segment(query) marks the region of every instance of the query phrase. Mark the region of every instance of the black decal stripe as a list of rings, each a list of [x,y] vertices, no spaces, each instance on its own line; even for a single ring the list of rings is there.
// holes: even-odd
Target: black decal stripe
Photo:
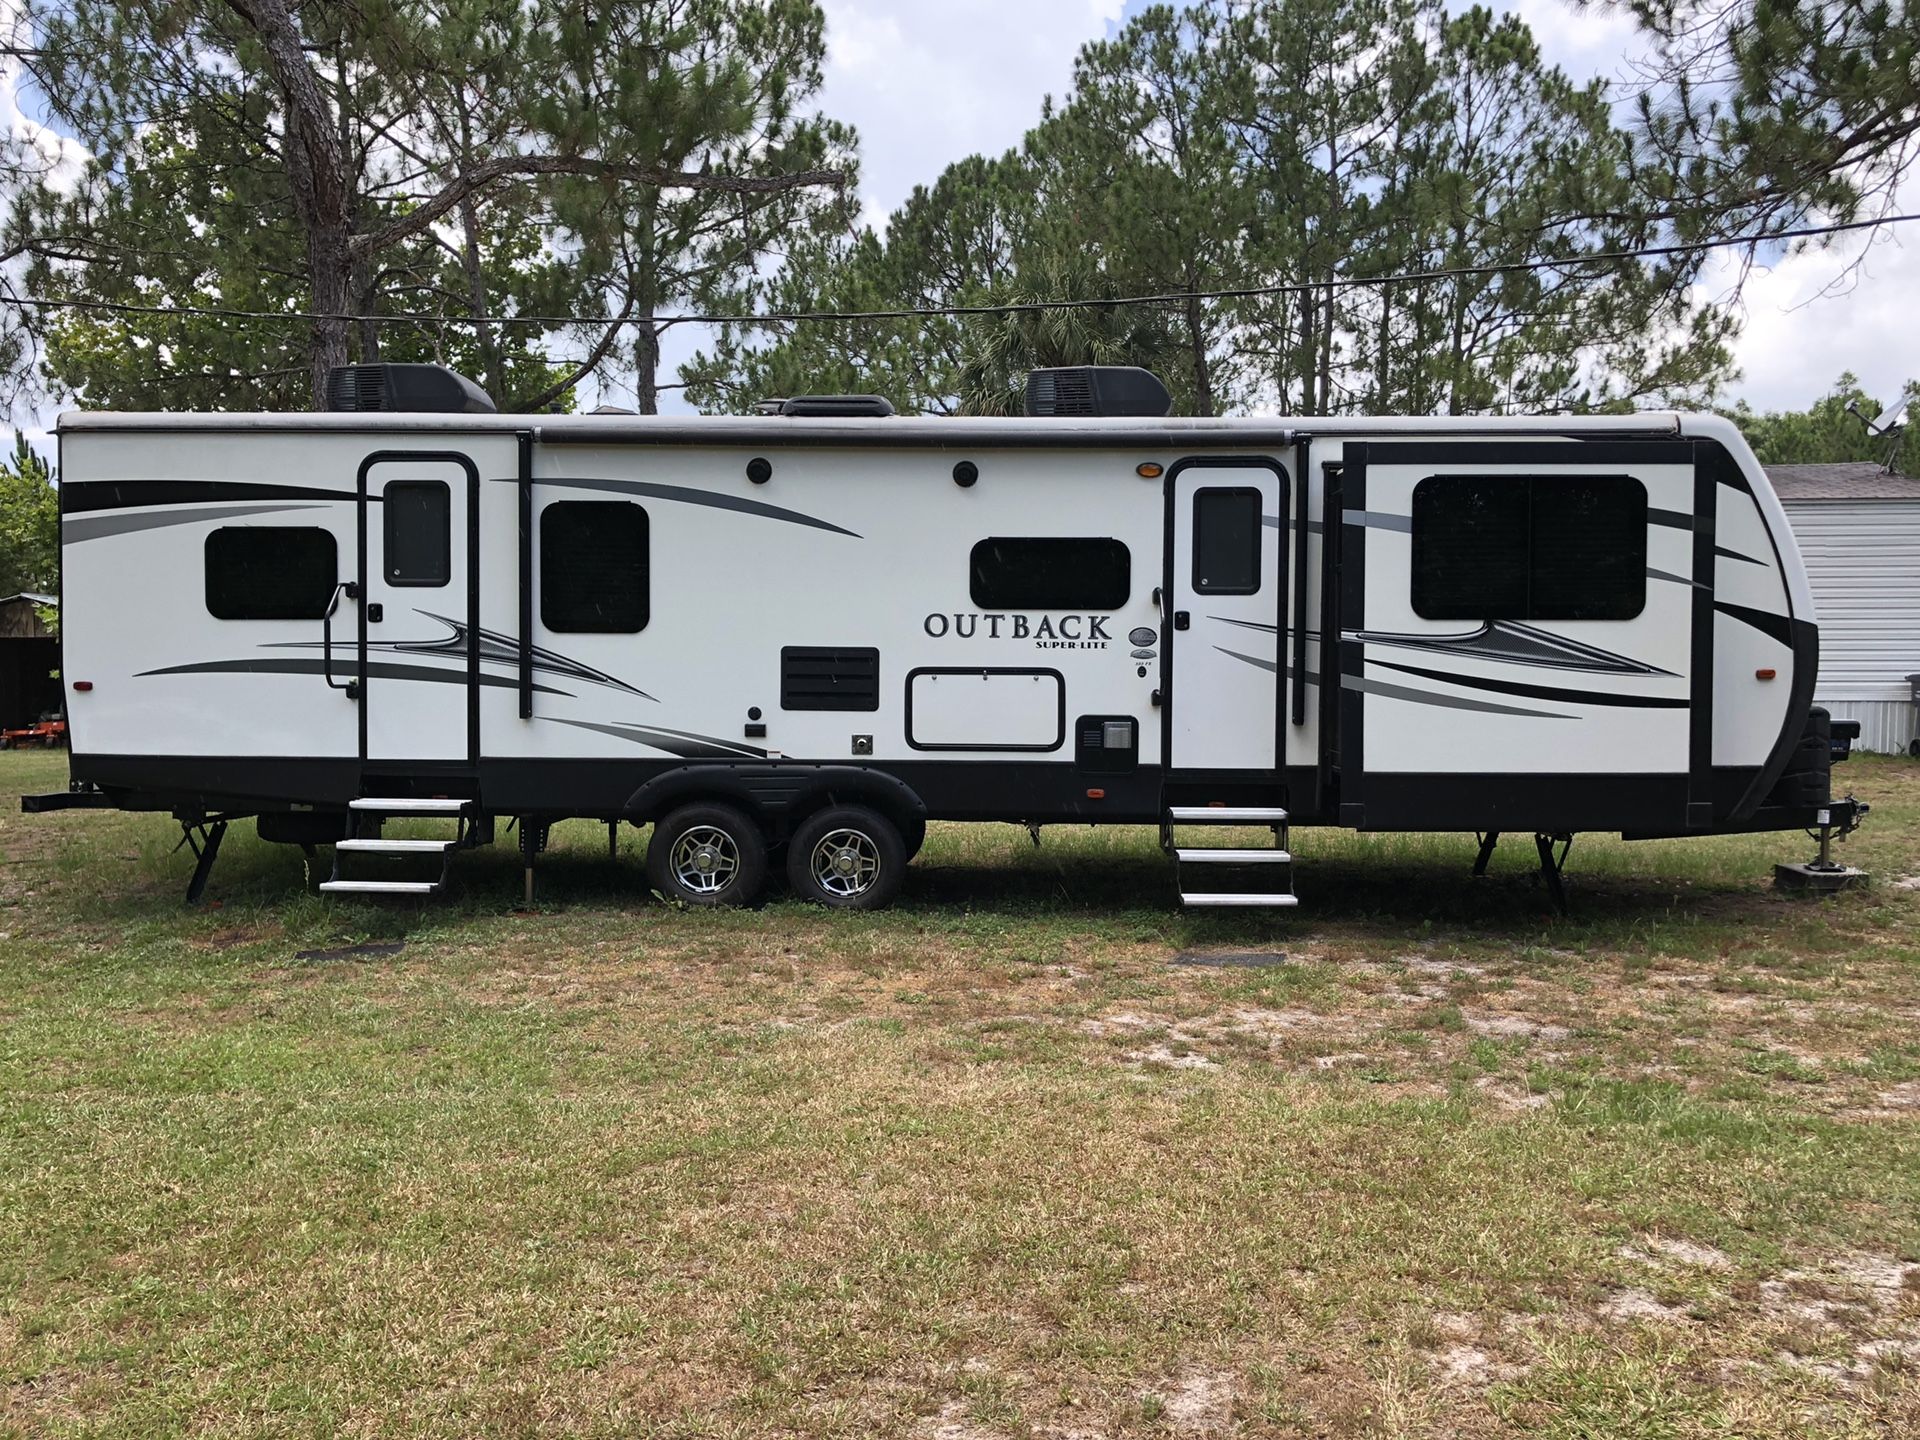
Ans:
[[[863,538],[856,532],[803,513],[753,500],[688,487],[640,481],[617,480],[588,477],[560,477],[540,476],[535,478],[538,485],[592,490],[679,502],[731,511],[790,523],[856,538]]]
[[[1765,567],[1767,562],[1721,546],[1716,545],[1713,550],[1716,557],[1734,560],[1758,566]]]
[[[566,719],[558,717],[541,716],[542,720],[592,731],[637,744],[648,746],[686,759],[734,759],[745,758],[766,759],[766,751],[715,739],[639,726]]]
[[[1367,662],[1372,666],[1474,689],[1543,700],[1636,708],[1684,709],[1690,704],[1685,698],[1646,697],[1577,690],[1474,677],[1371,659]]]
[[[1527,718],[1574,719],[1578,717],[1550,712],[1543,712],[1464,697],[1440,694],[1347,674],[1342,677],[1343,691],[1356,695],[1366,695],[1435,707]]]
[[[160,668],[138,673],[142,676],[231,673],[288,674],[318,675],[324,673],[327,663],[322,659],[272,657],[195,663]],[[365,669],[369,677],[419,682],[467,685],[469,677],[465,671],[423,666],[370,662]],[[482,686],[516,688],[517,680],[483,674],[478,677]],[[338,678],[355,673],[349,655],[335,664],[334,673]],[[574,698],[571,692],[537,685],[542,692],[567,698]]]
[[[68,514],[152,506],[171,506],[223,501],[281,500],[306,501],[357,500],[354,492],[262,482],[191,481],[179,480],[76,481],[60,486],[62,512]]]
[[[1467,656],[1529,667],[1611,674],[1662,675],[1671,673],[1622,655],[1517,621],[1484,622],[1478,630],[1454,634],[1416,634],[1366,631],[1345,637],[1370,644]]]
[[[1793,622],[1786,616],[1761,611],[1723,601],[1715,601],[1714,609],[1759,631],[1789,648],[1794,647]]]
[[[1689,531],[1694,529],[1694,517],[1687,513],[1649,507],[1647,514],[1649,524]]]

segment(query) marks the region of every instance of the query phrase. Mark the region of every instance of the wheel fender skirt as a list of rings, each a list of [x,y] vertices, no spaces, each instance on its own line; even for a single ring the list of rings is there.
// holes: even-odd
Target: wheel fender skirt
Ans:
[[[901,823],[926,820],[926,805],[901,779],[882,771],[855,766],[797,764],[763,765],[710,763],[684,766],[661,774],[643,784],[627,800],[623,813],[635,823],[644,823],[691,799],[728,799],[741,804],[781,829],[790,812],[810,810],[825,802],[855,802],[868,804]]]

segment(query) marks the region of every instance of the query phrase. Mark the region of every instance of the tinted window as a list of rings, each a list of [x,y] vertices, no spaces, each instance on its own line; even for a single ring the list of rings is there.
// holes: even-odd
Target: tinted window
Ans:
[[[1210,488],[1198,490],[1193,497],[1193,587],[1199,593],[1245,595],[1259,592],[1262,523],[1260,491],[1249,488]]]
[[[441,586],[450,580],[450,487],[441,481],[394,481],[383,488],[384,564],[387,583],[398,586]]]
[[[970,591],[974,605],[986,610],[1113,610],[1124,606],[1130,595],[1130,553],[1123,543],[1110,538],[1075,538],[1066,537],[998,538],[983,539],[971,550]]]
[[[205,542],[205,588],[207,609],[217,618],[233,620],[320,619],[324,615],[338,579],[337,544],[331,531],[314,527],[238,526],[215,529]]]
[[[1412,607],[1421,617],[1442,620],[1612,620],[1632,618],[1644,609],[1648,503],[1644,486],[1629,476],[1434,476],[1415,486],[1412,507]]]
[[[540,519],[540,590],[542,623],[551,631],[623,633],[643,630],[649,618],[648,513],[636,503],[617,501],[565,501],[545,506]]]

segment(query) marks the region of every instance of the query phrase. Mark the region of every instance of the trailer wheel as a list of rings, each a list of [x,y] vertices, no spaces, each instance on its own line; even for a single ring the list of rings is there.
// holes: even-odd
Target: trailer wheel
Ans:
[[[680,807],[655,824],[647,855],[647,872],[652,885],[664,898],[702,907],[746,905],[754,900],[763,889],[766,877],[766,843],[758,826],[745,814],[729,805],[697,803]]]
[[[787,871],[792,890],[797,897],[839,909],[874,910],[887,906],[899,892],[909,856],[898,829],[882,815],[863,806],[832,806],[809,817],[794,834],[789,846]]]

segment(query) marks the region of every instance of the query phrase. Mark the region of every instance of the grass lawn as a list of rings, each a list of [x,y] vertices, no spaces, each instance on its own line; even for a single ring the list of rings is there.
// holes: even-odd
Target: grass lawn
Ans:
[[[1289,914],[1182,915],[1150,833],[936,827],[895,911],[848,918],[779,901],[756,913],[676,913],[647,898],[633,831],[611,864],[603,826],[559,827],[537,914],[521,915],[512,845],[462,858],[456,893],[423,907],[346,905],[304,892],[300,854],[233,832],[202,911],[179,903],[191,862],[164,816],[0,816],[0,1434],[55,1435],[921,1437],[925,1440],[1187,1436],[1813,1437],[1920,1434],[1920,887],[1920,763],[1856,759],[1838,773],[1877,808],[1842,855],[1874,873],[1873,887],[1823,902],[1773,894],[1770,864],[1811,853],[1800,835],[1632,845],[1584,837],[1573,851],[1574,916],[1551,914],[1520,836],[1472,883],[1472,838],[1295,833],[1303,907]],[[0,754],[0,792],[62,786],[64,756]]]

